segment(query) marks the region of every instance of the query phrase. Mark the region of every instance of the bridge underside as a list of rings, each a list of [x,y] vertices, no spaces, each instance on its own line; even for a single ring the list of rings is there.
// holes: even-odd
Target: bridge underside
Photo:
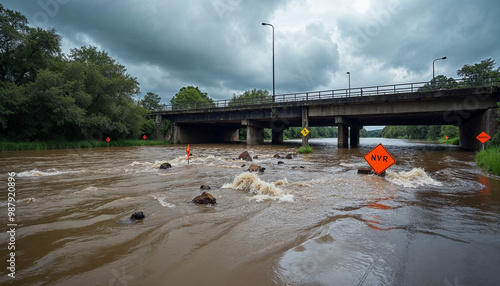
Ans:
[[[483,131],[492,136],[496,131],[497,125],[497,107],[496,102],[500,101],[500,94],[497,88],[494,93],[489,89],[461,89],[448,93],[438,92],[399,94],[387,96],[375,96],[341,99],[323,100],[302,105],[285,103],[247,108],[206,111],[202,113],[198,111],[187,111],[171,114],[165,117],[175,122],[174,127],[174,143],[228,142],[239,140],[238,132],[240,128],[247,128],[247,144],[262,144],[264,140],[264,128],[272,129],[272,142],[277,144],[283,142],[283,131],[289,127],[334,126],[339,128],[338,147],[356,146],[359,142],[359,130],[365,126],[396,125],[454,125],[460,127],[460,141],[463,148],[474,150],[479,150],[483,146],[475,137]],[[307,145],[307,136],[302,142]],[[165,115],[156,115],[161,117]]]

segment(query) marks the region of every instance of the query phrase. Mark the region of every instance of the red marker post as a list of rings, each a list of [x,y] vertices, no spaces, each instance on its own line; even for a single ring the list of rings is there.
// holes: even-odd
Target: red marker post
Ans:
[[[106,140],[108,144],[108,149],[109,147],[109,143],[111,139],[108,137],[107,136]]]
[[[188,144],[186,151],[188,160],[188,164],[189,164],[190,150],[190,148]]]
[[[147,139],[147,136],[145,134],[142,138],[145,140]]]

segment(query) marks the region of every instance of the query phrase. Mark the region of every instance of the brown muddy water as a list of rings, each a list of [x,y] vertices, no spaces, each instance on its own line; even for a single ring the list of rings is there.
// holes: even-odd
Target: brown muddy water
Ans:
[[[500,285],[500,178],[486,174],[476,166],[473,152],[416,141],[362,138],[360,148],[336,149],[336,139],[310,140],[315,149],[313,154],[296,155],[293,159],[275,159],[272,155],[294,153],[300,145],[296,140],[281,146],[211,145],[190,145],[192,156],[188,165],[184,145],[83,150],[65,150],[26,152],[2,152],[0,165],[2,182],[0,222],[4,230],[0,235],[2,261],[0,285],[328,285]],[[379,143],[383,143],[397,161],[384,178],[371,175],[357,175],[357,168],[368,166],[362,157]],[[7,206],[8,172],[15,172],[15,279],[8,276],[10,238]],[[267,168],[262,175],[245,172],[249,164],[235,159],[244,150],[260,157],[252,162]],[[216,205],[202,206],[189,202],[201,192],[201,184],[212,186],[209,192],[218,200]],[[146,218],[135,223],[127,220],[135,211],[144,211]],[[159,170],[159,165],[164,162],[172,163],[173,169]]]

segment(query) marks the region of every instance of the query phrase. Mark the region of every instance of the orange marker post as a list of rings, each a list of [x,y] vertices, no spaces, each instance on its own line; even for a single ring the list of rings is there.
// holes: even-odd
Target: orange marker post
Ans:
[[[189,164],[190,150],[189,144],[186,149],[186,151],[188,159],[188,164]]]
[[[109,147],[109,143],[111,139],[108,137],[107,136],[106,140],[108,144],[108,149]]]
[[[483,152],[484,150],[484,142],[485,144],[488,140],[492,139],[491,138],[487,133],[483,132],[477,136],[476,139],[478,139],[481,143],[482,141],[483,147]]]
[[[385,171],[388,168],[393,165],[396,161],[392,156],[386,149],[382,144],[377,145],[377,146],[364,156],[364,158],[376,173],[379,175]]]

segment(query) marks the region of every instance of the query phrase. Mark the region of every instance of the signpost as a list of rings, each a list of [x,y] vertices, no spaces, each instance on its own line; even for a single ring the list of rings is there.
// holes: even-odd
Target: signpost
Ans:
[[[484,150],[484,145],[487,141],[491,139],[491,138],[487,133],[483,132],[476,137],[481,143],[482,141],[483,147],[483,152]]]
[[[393,165],[396,161],[383,145],[379,144],[377,146],[364,156],[364,158],[372,168],[377,175],[379,175],[385,171],[388,168]]]
[[[309,130],[307,128],[303,128],[301,132],[301,133],[304,137],[308,135],[309,134]]]
[[[109,147],[109,143],[111,139],[108,137],[107,136],[106,140],[108,144],[108,149]]]
[[[188,159],[188,164],[189,164],[190,150],[190,148],[188,144],[186,151]]]

